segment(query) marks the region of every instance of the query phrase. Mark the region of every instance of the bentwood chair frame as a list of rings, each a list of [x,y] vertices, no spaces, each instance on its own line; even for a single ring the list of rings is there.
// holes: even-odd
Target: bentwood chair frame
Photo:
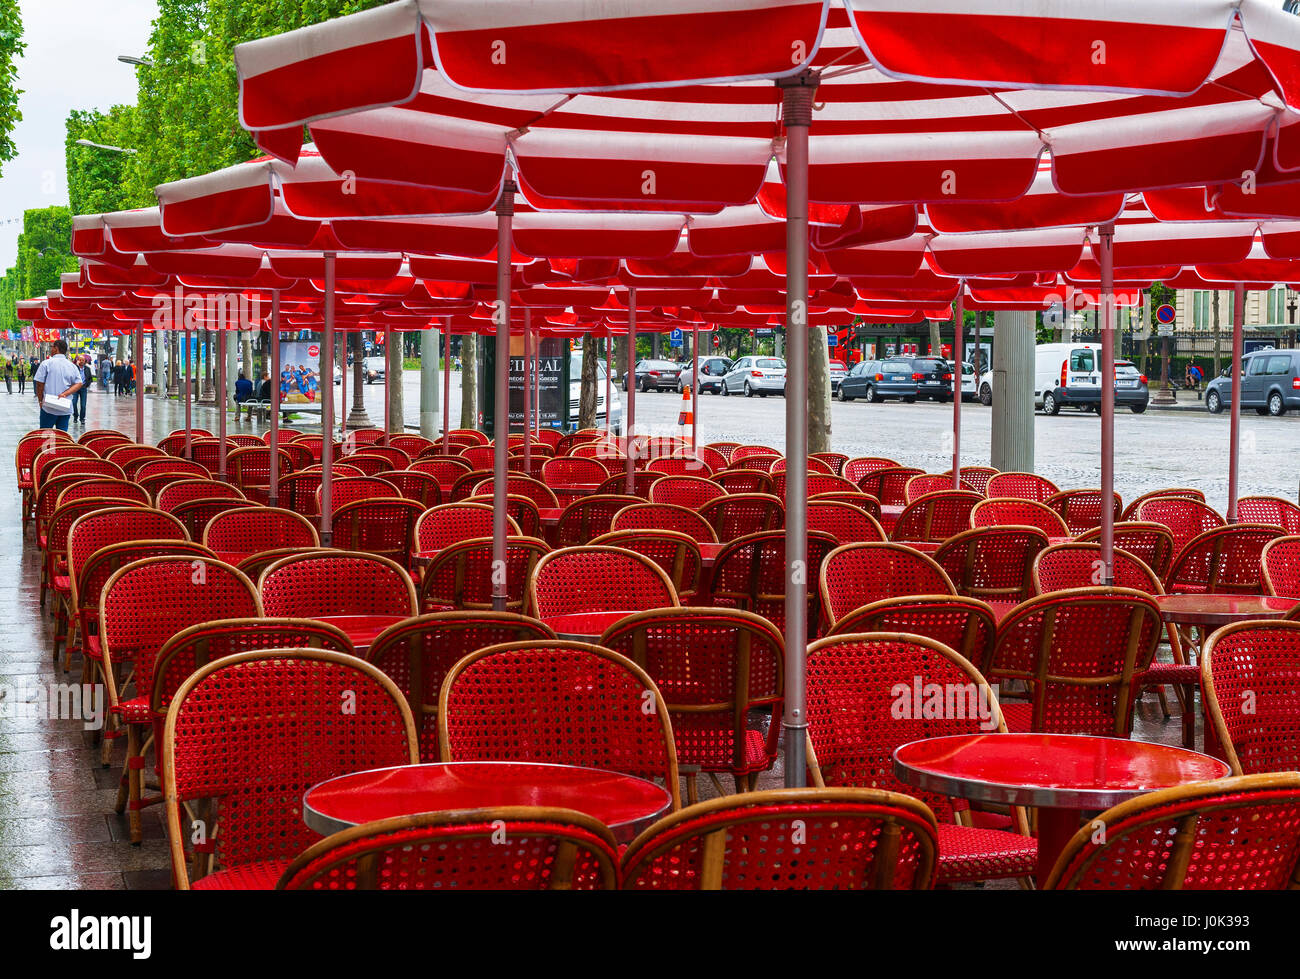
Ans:
[[[634,551],[605,545],[588,545],[551,550],[535,564],[528,578],[526,597],[526,613],[541,619],[561,615],[610,610],[609,596],[614,593],[627,603],[627,612],[680,606],[680,600],[667,573],[652,559]]]
[[[668,576],[682,605],[699,604],[706,581],[703,560],[698,542],[691,535],[669,530],[633,530],[612,531],[590,541],[593,546],[611,546],[633,551],[655,562]]]
[[[462,541],[445,547],[424,569],[419,591],[419,608],[422,613],[441,611],[487,611],[493,608],[492,566],[493,562],[493,538],[486,536]],[[545,541],[529,537],[508,537],[506,543],[506,610],[522,614],[526,607],[528,583],[537,564],[551,550]]]
[[[1212,724],[1224,757],[1234,775],[1300,770],[1300,724],[1295,709],[1296,693],[1295,678],[1300,671],[1300,621],[1259,620],[1234,623],[1214,631],[1200,657],[1201,685],[1207,725]]]

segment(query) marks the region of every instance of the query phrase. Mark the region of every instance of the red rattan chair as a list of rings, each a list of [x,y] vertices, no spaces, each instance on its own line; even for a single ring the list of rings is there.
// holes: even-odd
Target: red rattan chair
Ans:
[[[385,432],[379,428],[359,428],[345,431],[343,439],[343,454],[351,454],[382,442]]]
[[[1077,535],[1101,526],[1103,509],[1101,491],[1092,489],[1077,489],[1059,492],[1048,499],[1045,504],[1061,517],[1071,535]],[[1113,520],[1118,522],[1121,516],[1123,504],[1119,493],[1114,493],[1113,498]]]
[[[1207,724],[1212,724],[1225,758],[1234,775],[1300,771],[1300,713],[1297,709],[1297,677],[1300,673],[1300,621],[1246,621],[1225,626],[1213,633],[1200,658],[1201,681]]]
[[[233,510],[245,508],[250,505],[247,500],[228,498],[210,498],[204,497],[183,502],[172,508],[170,512],[184,524],[192,539],[201,540],[208,522],[217,515]]]
[[[416,501],[426,508],[440,505],[442,501],[442,493],[438,480],[430,474],[407,470],[396,470],[385,474],[384,479],[396,487],[405,499]]]
[[[1162,581],[1167,574],[1175,554],[1174,539],[1168,528],[1160,524],[1125,521],[1114,524],[1114,547],[1125,551],[1141,560],[1151,568]],[[1101,532],[1098,528],[1078,535],[1076,539],[1081,542],[1100,542]]]
[[[1190,499],[1205,503],[1205,495],[1201,490],[1188,488],[1167,488],[1146,493],[1137,497],[1127,505],[1122,515],[1124,521],[1135,521],[1139,519],[1136,515],[1137,512],[1144,503],[1152,499],[1175,498]]]
[[[541,807],[502,807],[494,809],[424,813],[361,824],[333,835],[310,847],[290,864],[275,887],[282,890],[465,890],[570,891],[613,890],[617,877],[617,850],[611,831],[595,819],[572,810]],[[510,846],[499,845],[504,837]]]
[[[814,643],[808,648],[807,685],[808,755],[815,786],[866,787],[902,792],[925,801],[938,819],[938,882],[945,883],[1033,875],[1038,851],[1020,811],[1013,811],[1015,832],[971,826],[967,804],[902,784],[893,770],[893,753],[897,747],[922,738],[1007,731],[995,696],[982,675],[966,660],[939,642],[913,635],[878,633],[834,636]],[[912,690],[930,688],[961,691],[952,710],[926,711]],[[908,692],[899,698],[900,685]]]
[[[929,493],[912,500],[899,515],[890,534],[890,539],[897,541],[939,542],[944,541],[969,529],[971,512],[984,498],[972,490],[955,491],[950,488]],[[913,486],[919,477],[913,477],[908,485]]]
[[[444,547],[425,569],[421,580],[419,606],[422,612],[461,610],[489,610],[493,608],[493,541],[490,536],[461,541]],[[536,565],[550,549],[543,540],[525,537],[509,537],[506,544],[506,611],[524,612],[527,584]]]
[[[438,697],[445,676],[454,664],[477,649],[510,642],[555,640],[556,634],[541,622],[517,614],[482,610],[441,612],[417,616],[388,628],[370,645],[364,657],[391,678],[405,696],[415,715],[419,736],[421,760],[429,764],[439,760],[437,708]]]
[[[127,481],[100,477],[88,477],[75,472],[64,476],[56,475],[43,479],[35,497],[33,515],[37,545],[43,549],[46,545],[47,523],[60,504],[86,498],[119,499],[148,502],[147,496],[140,487]],[[64,496],[72,487],[77,487],[77,492]]]
[[[144,753],[153,724],[148,691],[152,690],[154,659],[165,642],[186,627],[220,618],[261,616],[261,604],[254,584],[234,567],[219,561],[179,556],[144,558],[117,570],[103,586],[100,600],[99,627],[102,666],[111,731],[125,727],[127,738],[126,758],[115,811],[127,811],[132,844],[143,840],[142,822]],[[116,665],[129,659],[134,667],[133,679],[137,695],[129,698],[118,688]]]
[[[237,567],[249,576],[251,580],[258,581],[262,572],[272,564],[284,558],[297,557],[312,553],[337,553],[334,548],[320,547],[311,548],[295,547],[272,549],[258,552],[245,558],[238,563]]]
[[[734,609],[695,608],[674,610],[653,610],[629,616],[612,625],[600,639],[600,645],[619,652],[643,668],[661,690],[668,707],[679,765],[692,769],[686,774],[689,803],[698,801],[695,770],[706,772],[716,782],[716,773],[730,773],[737,791],[752,790],[760,773],[771,768],[777,756],[783,685],[784,643],[772,624],[760,616]],[[771,720],[766,733],[755,726],[758,712],[771,710]]]
[[[451,486],[459,476],[474,471],[469,463],[459,457],[430,455],[418,459],[410,465],[409,470],[427,474],[433,476],[441,485],[446,486],[449,492]]]
[[[908,502],[906,496],[906,485],[913,477],[925,474],[923,469],[908,467],[894,467],[874,470],[862,476],[855,484],[858,490],[874,497],[883,505],[896,506],[905,506]]]
[[[973,529],[954,536],[940,547],[933,556],[951,580],[958,594],[983,600],[992,607],[998,619],[1017,604],[1033,595],[1032,563],[1038,553],[1050,544],[1047,535],[1036,528],[1025,526],[1005,526]]]
[[[414,585],[405,570],[393,561],[374,554],[333,550],[323,550],[284,558],[266,567],[260,577],[258,585],[266,615],[289,618],[325,618],[345,616],[415,615],[417,606]]]
[[[1035,595],[1072,588],[1104,585],[1100,543],[1090,542],[1069,542],[1050,546],[1040,552],[1033,560],[1032,575]],[[1165,594],[1159,578],[1152,569],[1139,559],[1118,548],[1114,548],[1112,565],[1114,584],[1119,587],[1129,588],[1153,595]]]
[[[508,518],[514,521],[520,535],[539,539],[543,538],[543,526],[539,508],[535,502],[528,497],[510,494],[506,499],[506,510]],[[471,503],[495,507],[495,498],[490,494],[467,497],[462,503]],[[490,530],[477,536],[491,536]]]
[[[83,436],[77,440],[79,444],[83,445],[102,457],[109,451],[119,445],[130,443],[131,438],[120,433],[112,433],[102,432]]]
[[[365,476],[374,477],[383,476],[397,468],[389,458],[366,451],[356,453],[345,457],[346,464],[358,470]]]
[[[1221,527],[1202,533],[1186,544],[1176,558],[1165,580],[1165,589],[1168,593],[1261,594],[1266,590],[1261,554],[1267,545],[1284,534],[1280,527],[1240,523]]]
[[[819,452],[810,454],[809,459],[816,459],[824,463],[829,467],[832,474],[838,475],[842,475],[844,467],[850,458],[847,454],[835,452]]]
[[[495,452],[495,446],[479,444],[464,448],[460,454],[461,458],[476,470],[491,470],[494,464]]]
[[[707,601],[713,606],[742,609],[761,615],[784,631],[786,621],[785,596],[788,577],[784,531],[765,531],[736,539],[725,545],[716,556],[712,582]],[[809,532],[807,536],[807,566],[810,578],[836,548],[835,539],[823,533]],[[810,586],[807,590],[807,621],[809,637],[816,635],[822,613],[822,594]]]
[[[214,477],[220,470],[220,462],[223,452],[227,454],[238,447],[228,439],[224,444],[218,439],[214,438],[192,439],[190,459],[203,465]]]
[[[770,475],[771,465],[783,457],[775,453],[764,453],[738,456],[734,452],[726,471],[752,471],[761,473],[765,475]]]
[[[272,450],[266,446],[244,447],[233,450],[228,457],[227,470],[230,480],[241,489],[249,500],[264,504],[269,503],[269,496]],[[276,449],[279,468],[279,478],[282,479],[293,471],[293,456],[285,449]]]
[[[653,680],[632,661],[611,650],[595,645],[557,641],[529,641],[496,645],[474,651],[451,667],[441,689],[439,704],[439,743],[442,761],[509,761],[561,764],[615,771],[648,779],[662,779],[671,796],[673,810],[679,808],[678,766],[667,706]]]
[[[918,635],[941,643],[959,653],[980,671],[987,667],[992,654],[996,637],[996,618],[993,610],[986,602],[963,596],[939,595],[886,598],[861,607],[840,618],[828,635],[833,636],[860,633],[900,633]]]
[[[649,499],[650,503],[662,503],[682,506],[699,512],[707,504],[729,495],[723,487],[709,479],[697,476],[664,476],[655,483],[650,490]]]
[[[209,478],[209,474],[206,469],[197,463],[184,459],[174,458],[148,459],[135,471],[134,480],[144,486],[147,480],[159,474],[181,474],[190,478],[203,479]]]
[[[764,456],[772,458],[779,458],[782,454],[775,449],[767,446],[747,444],[735,446],[729,456],[729,462],[734,463],[747,458]]]
[[[1300,850],[1300,774],[1292,773],[1251,775],[1198,783],[1143,794],[1095,817],[1067,844],[1046,882],[1046,889],[1119,890],[1295,890]]]
[[[400,470],[408,468],[413,459],[411,455],[396,447],[373,444],[360,449],[356,453],[349,454],[345,457],[348,464],[355,465],[364,468],[362,461],[369,458],[380,458],[388,463],[387,468],[391,470]]]
[[[435,442],[423,436],[410,433],[402,433],[389,435],[389,446],[403,451],[409,458],[413,460],[419,457],[421,453],[437,447]]]
[[[170,456],[179,458],[185,456],[186,434],[182,431],[171,433],[158,441],[157,447]],[[197,430],[191,430],[190,437],[191,444],[197,438],[213,438],[211,433],[200,434]],[[118,440],[117,444],[122,444],[122,440]]]
[[[448,440],[454,445],[458,442],[464,445],[488,445],[490,440],[486,434],[475,429],[453,429],[447,435]]]
[[[318,462],[322,459],[324,435],[320,434],[303,434],[293,441],[309,450],[314,460]],[[342,444],[333,440],[333,458],[336,462],[342,458]]]
[[[556,496],[560,506],[565,506],[575,500],[593,491],[609,477],[609,471],[596,460],[566,457],[547,460],[542,468],[543,480]]]
[[[810,455],[807,459],[807,473],[813,474],[836,475],[834,468],[827,462]],[[768,473],[775,477],[785,472],[787,461],[784,456],[773,461]]]
[[[634,495],[644,500],[648,498],[652,486],[662,477],[658,474],[640,470],[633,472],[632,491],[629,495]],[[600,494],[626,494],[628,489],[625,471],[611,475],[600,484],[595,493]]]
[[[1238,499],[1237,516],[1240,522],[1281,526],[1288,534],[1300,534],[1300,507],[1280,497],[1255,496]]]
[[[443,549],[453,544],[478,538],[491,537],[493,529],[493,510],[490,504],[467,502],[437,506],[424,511],[416,522],[413,533],[416,553],[427,556],[434,556]],[[520,531],[516,523],[507,516],[507,533],[512,536],[520,536]]]
[[[641,530],[658,531],[666,530],[686,534],[698,543],[716,543],[717,538],[712,527],[698,512],[681,506],[643,502],[639,500],[634,504],[630,504],[617,512],[610,526],[611,531]]]
[[[1300,599],[1300,535],[1277,538],[1266,545],[1261,555],[1265,590],[1270,595]]]
[[[937,492],[947,492],[954,491],[951,473],[943,474],[923,473],[908,480],[904,488],[905,501],[909,504],[926,495]],[[963,480],[960,487],[961,491],[977,493],[982,499],[983,495],[971,485]]]
[[[1143,501],[1132,516],[1139,521],[1157,523],[1168,528],[1173,539],[1175,557],[1193,539],[1204,532],[1225,526],[1225,522],[1219,514],[1204,503],[1185,497],[1161,497]]]
[[[839,474],[857,484],[865,475],[882,469],[899,468],[901,464],[894,460],[882,457],[855,457],[846,461]]]
[[[333,539],[334,546],[353,551],[369,553],[389,558],[410,571],[412,567],[412,549],[415,523],[425,511],[423,505],[411,500],[397,499],[361,500],[344,505],[334,512]]]
[[[849,612],[882,599],[918,595],[957,594],[953,584],[941,567],[927,555],[896,543],[860,543],[835,547],[820,565],[819,591],[825,624],[831,626]]]
[[[185,479],[170,483],[160,489],[155,499],[155,505],[160,509],[170,512],[183,503],[198,499],[228,499],[247,502],[243,492],[235,486],[212,479]]]
[[[1044,504],[1022,499],[1000,497],[987,499],[977,504],[971,511],[970,524],[972,528],[1015,526],[1032,526],[1042,531],[1050,538],[1062,539],[1070,537],[1069,530],[1060,516]]]
[[[125,443],[111,449],[105,453],[104,458],[124,468],[127,464],[138,460],[156,458],[166,458],[167,454],[162,450],[154,446],[131,443]]]
[[[960,473],[962,482],[969,485],[976,491],[987,496],[987,484],[992,477],[997,475],[999,471],[991,467],[973,466],[962,466]],[[944,473],[951,478],[952,471],[950,467]]]
[[[1081,588],[1048,593],[1022,603],[1000,622],[998,640],[988,672],[990,680],[1017,680],[1029,684],[1030,704],[1002,704],[1011,730],[1128,738],[1131,732],[1133,708],[1142,683],[1142,676],[1151,664],[1164,627],[1158,606],[1151,596],[1131,589]]]
[[[331,512],[336,513],[341,506],[360,501],[402,498],[400,490],[392,483],[379,476],[365,475],[331,479]],[[323,487],[319,485],[315,489],[317,514],[321,511]]]
[[[687,605],[696,603],[703,578],[703,561],[698,543],[689,535],[669,530],[638,530],[611,531],[592,540],[593,545],[615,547],[632,551],[652,560],[668,575],[680,602]]]
[[[266,507],[244,507],[222,512],[212,517],[204,529],[203,542],[222,560],[235,565],[252,555],[268,550],[292,548],[314,548],[320,545],[315,527],[306,518],[291,510]]]
[[[709,442],[706,447],[721,454],[728,464],[735,450],[740,447],[741,443],[728,441]]]
[[[68,458],[55,461],[43,470],[42,478],[46,479],[58,476],[80,475],[84,478],[105,478],[128,482],[128,476],[120,466],[107,460],[98,458]]]
[[[846,503],[862,511],[879,523],[881,519],[881,508],[879,502],[873,497],[859,491],[850,491],[817,493],[809,496],[809,503],[824,502]]]
[[[706,801],[664,818],[643,832],[629,847],[623,857],[622,887],[629,890],[741,890],[820,889],[925,890],[932,884],[937,846],[935,817],[922,802],[900,794],[874,789],[820,789],[773,790]]]
[[[749,470],[734,470],[728,469],[714,474],[711,479],[731,494],[753,493],[773,494],[774,484],[770,476],[761,472]]]
[[[826,473],[810,473],[806,476],[806,492],[808,497],[830,492],[854,492],[858,489],[853,483],[841,477]],[[787,497],[786,482],[786,473],[782,472],[773,475],[773,493],[784,501]]]
[[[674,457],[652,459],[645,467],[646,471],[666,476],[694,476],[709,478],[713,475],[713,468],[699,458],[678,456]]]
[[[326,779],[356,771],[414,763],[418,757],[416,733],[411,712],[400,692],[377,668],[354,657],[318,648],[242,652],[205,665],[183,682],[168,710],[162,747],[162,771],[174,881],[178,889],[269,889],[296,856],[319,838],[302,820],[301,800],[306,790]],[[191,882],[190,855],[185,846],[199,840],[196,864],[211,866],[209,874]],[[339,710],[344,701],[353,705],[352,711]],[[292,725],[282,720],[292,714]]]
[[[235,433],[227,436],[227,440],[232,447],[232,451],[238,448],[251,447],[259,448],[264,447],[266,443],[259,436],[243,433]]]
[[[1044,503],[1061,490],[1053,482],[1034,473],[1020,472],[1000,472],[990,478],[985,488],[985,495],[990,498],[1010,498]]]
[[[557,496],[550,488],[540,481],[522,474],[510,473],[507,477],[507,495],[519,495],[531,499],[539,509],[558,509],[562,506]],[[494,479],[490,476],[486,479],[477,480],[469,486],[469,491],[459,496],[454,488],[452,496],[453,502],[477,495],[491,495],[494,491]],[[461,487],[461,480],[458,480],[456,486]]]
[[[873,541],[885,541],[887,536],[877,520],[859,507],[850,503],[829,500],[819,497],[812,497],[808,502],[806,509],[808,530],[828,534],[840,544]]]
[[[780,499],[772,495],[756,494],[729,494],[704,505],[699,510],[700,515],[711,525],[719,541],[727,542],[755,533],[783,528],[785,516],[784,507]]]
[[[668,576],[654,561],[634,552],[614,547],[590,545],[558,549],[543,556],[534,567],[527,585],[527,612],[543,620],[558,616],[591,612],[620,611],[630,612],[678,606],[680,602]]]
[[[553,542],[556,547],[580,546],[589,543],[595,538],[609,532],[616,515],[624,508],[642,503],[639,497],[618,495],[598,495],[576,499],[564,509],[554,530]]]

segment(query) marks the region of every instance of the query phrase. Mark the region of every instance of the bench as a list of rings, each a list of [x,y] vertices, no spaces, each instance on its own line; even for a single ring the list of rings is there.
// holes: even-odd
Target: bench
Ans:
[[[259,421],[268,421],[272,405],[271,401],[256,399],[249,399],[236,405],[236,421],[240,416],[241,409],[251,418],[255,416]],[[290,414],[321,414],[321,407],[319,402],[307,402],[295,403],[281,402],[280,408],[283,421],[288,424]]]

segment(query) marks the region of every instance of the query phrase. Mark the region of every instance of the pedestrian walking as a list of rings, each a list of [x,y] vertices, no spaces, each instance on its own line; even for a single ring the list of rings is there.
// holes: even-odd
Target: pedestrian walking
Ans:
[[[27,367],[24,361],[16,358],[15,363],[20,395],[25,394],[25,386],[27,375]]]
[[[76,364],[82,377],[82,386],[73,396],[73,420],[85,424],[89,390],[93,380],[93,376],[89,363],[89,358],[85,355],[79,355],[76,360]]]
[[[82,388],[83,379],[80,369],[67,359],[67,342],[59,338],[52,343],[51,356],[39,364],[33,376],[35,392],[39,408],[40,428],[52,428],[67,432],[72,412],[71,398]]]

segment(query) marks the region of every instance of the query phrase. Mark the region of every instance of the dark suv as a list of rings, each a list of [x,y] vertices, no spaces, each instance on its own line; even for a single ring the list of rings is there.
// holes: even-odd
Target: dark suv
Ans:
[[[936,357],[911,358],[912,378],[916,383],[918,398],[935,400],[941,402],[951,401],[953,389],[953,366],[946,360]]]
[[[1300,350],[1261,349],[1244,355],[1242,361],[1241,403],[1243,408],[1254,408],[1258,414],[1281,416],[1291,409],[1300,409]],[[1231,406],[1231,364],[1207,385],[1205,397],[1206,408],[1213,414]]]
[[[876,402],[891,398],[899,398],[908,403],[915,402],[918,387],[913,379],[911,359],[891,359],[882,361],[864,361],[857,364],[840,383],[838,390],[838,399],[843,402],[861,398],[868,402]]]

